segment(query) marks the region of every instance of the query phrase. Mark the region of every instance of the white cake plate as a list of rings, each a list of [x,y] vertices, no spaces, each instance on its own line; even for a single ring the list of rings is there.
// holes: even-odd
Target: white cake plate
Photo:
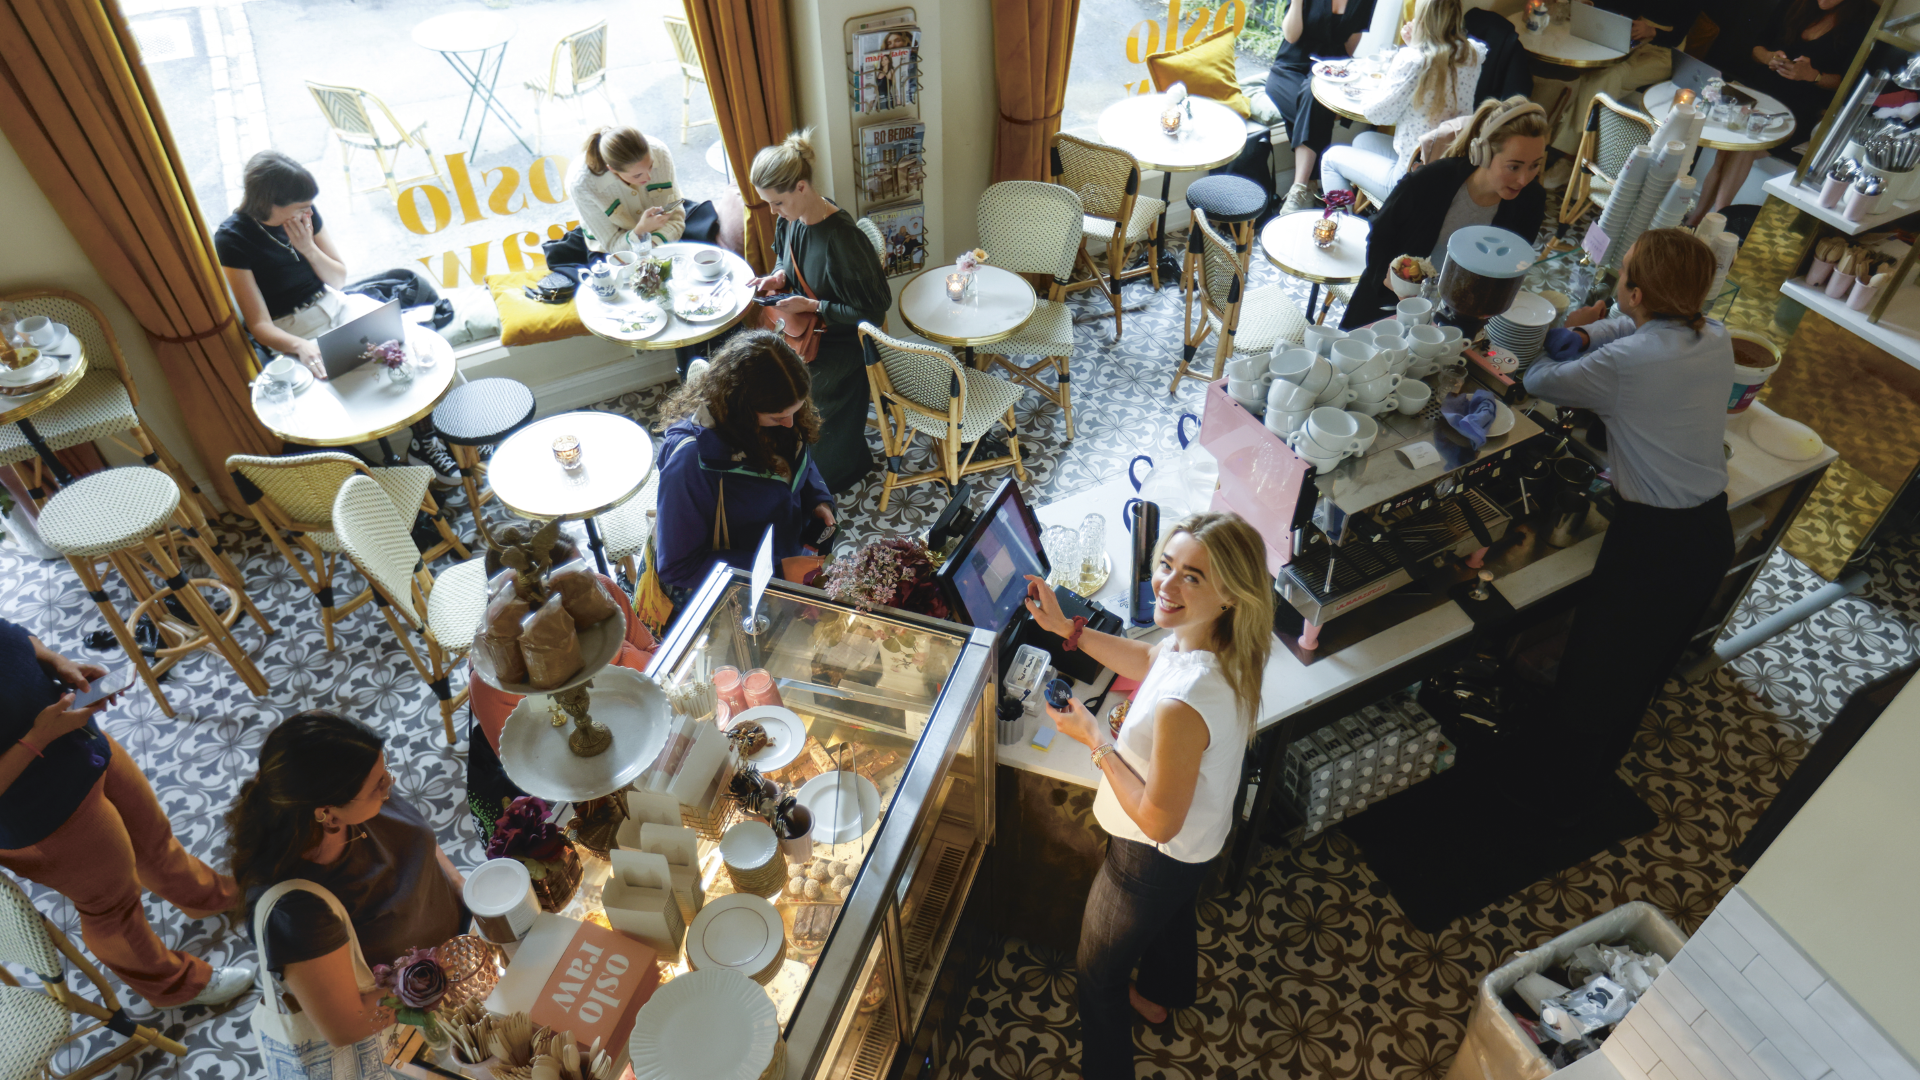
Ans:
[[[594,673],[594,685],[588,689],[592,719],[612,732],[613,740],[607,750],[592,757],[581,757],[568,746],[573,723],[555,727],[550,720],[550,694],[536,691],[524,698],[507,718],[500,738],[500,758],[509,778],[523,790],[549,801],[581,802],[609,795],[635,780],[658,756],[669,735],[671,712],[665,693],[649,678],[625,667],[608,666]]]

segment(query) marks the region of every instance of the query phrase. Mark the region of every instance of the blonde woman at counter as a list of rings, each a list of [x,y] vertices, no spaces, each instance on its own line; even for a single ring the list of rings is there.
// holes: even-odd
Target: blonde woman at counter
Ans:
[[[1116,736],[1079,701],[1049,713],[1059,731],[1088,746],[1101,777],[1093,810],[1110,839],[1107,857],[1086,901],[1077,956],[1083,1075],[1090,1080],[1133,1078],[1135,1064],[1129,1007],[1153,1023],[1164,1022],[1170,1009],[1190,1007],[1197,998],[1198,951],[1195,900],[1209,863],[1225,845],[1244,755],[1257,723],[1264,668],[1272,649],[1272,582],[1265,569],[1265,545],[1254,528],[1232,513],[1201,513],[1180,521],[1160,547],[1153,576],[1155,625],[1168,633],[1157,645],[1088,630],[1065,617],[1051,588],[1031,575],[1028,609],[1036,623],[1123,677],[1141,680]],[[1128,981],[1137,964],[1138,982]]]

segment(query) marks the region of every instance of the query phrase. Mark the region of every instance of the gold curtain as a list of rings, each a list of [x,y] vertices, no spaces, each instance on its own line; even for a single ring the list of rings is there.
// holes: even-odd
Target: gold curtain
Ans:
[[[773,214],[749,181],[749,168],[756,152],[785,138],[793,130],[793,89],[791,55],[785,0],[685,0],[685,10],[697,44],[720,131],[745,207],[744,256],[759,274],[768,272],[772,265]]]
[[[996,128],[992,181],[1021,180],[1046,181],[1050,175],[1046,148],[1060,125],[1080,0],[993,0],[993,35],[1000,120]]]
[[[274,453],[280,446],[252,416],[247,387],[253,355],[230,305],[204,224],[177,163],[180,158],[124,20],[111,0],[0,0],[0,127],[94,266],[146,331],[208,472],[230,507],[242,505],[223,465],[228,455]]]

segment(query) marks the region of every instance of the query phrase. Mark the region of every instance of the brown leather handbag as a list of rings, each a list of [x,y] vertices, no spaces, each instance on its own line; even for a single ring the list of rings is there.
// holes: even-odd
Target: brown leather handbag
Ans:
[[[825,325],[822,316],[817,312],[783,313],[770,306],[757,308],[761,327],[779,332],[803,362],[810,363],[816,358]],[[801,273],[798,259],[792,256],[790,238],[788,244],[789,262],[802,295],[818,300]]]

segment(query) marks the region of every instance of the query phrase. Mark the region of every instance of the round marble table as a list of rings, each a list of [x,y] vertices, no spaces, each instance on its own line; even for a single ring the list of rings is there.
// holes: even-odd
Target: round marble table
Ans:
[[[1160,199],[1169,203],[1172,173],[1216,168],[1235,160],[1244,148],[1247,135],[1246,120],[1220,102],[1190,95],[1191,114],[1176,136],[1164,133],[1159,119],[1168,104],[1165,93],[1127,96],[1104,109],[1097,123],[1099,141],[1123,150],[1134,157],[1143,168],[1162,172]],[[1161,211],[1154,248],[1156,260],[1165,261],[1166,210]],[[1163,279],[1179,277],[1180,267],[1170,264],[1162,268]]]
[[[956,271],[950,264],[929,269],[914,276],[901,290],[899,308],[903,321],[917,334],[939,344],[962,347],[971,366],[973,348],[1006,340],[1014,336],[1030,319],[1037,306],[1037,295],[1031,285],[1019,274],[985,264],[976,273],[974,296],[956,303],[948,297],[946,277]]]
[[[1372,124],[1359,110],[1355,92],[1360,80],[1383,77],[1377,65],[1369,64],[1365,58],[1351,58],[1331,63],[1354,65],[1361,76],[1351,82],[1338,82],[1321,75],[1322,62],[1315,62],[1310,80],[1310,88],[1315,100],[1330,111],[1343,118],[1365,124]]]
[[[69,332],[68,337],[71,347],[71,358],[62,358],[60,377],[49,386],[31,395],[13,396],[0,395],[0,423],[12,423],[18,427],[22,436],[34,450],[55,480],[63,486],[73,483],[73,476],[59,461],[54,450],[47,444],[29,419],[58,402],[78,386],[88,369],[88,361],[78,336]],[[55,349],[61,349],[62,345],[56,342]],[[64,357],[64,351],[53,355]]]
[[[741,322],[752,306],[752,295],[746,283],[755,275],[745,259],[726,249],[702,243],[684,241],[655,245],[651,254],[673,258],[674,268],[667,282],[669,305],[641,298],[624,281],[612,299],[602,298],[584,280],[575,294],[576,309],[585,327],[598,337],[641,350],[665,350],[706,341]],[[724,268],[717,282],[700,282],[695,276],[690,259],[700,249],[720,252]],[[710,296],[719,308],[712,315],[688,317],[675,312]],[[665,314],[664,324],[641,325],[634,321],[653,310]]]
[[[1524,10],[1509,17],[1526,52],[1540,59],[1562,67],[1586,69],[1607,67],[1623,59],[1628,51],[1613,49],[1574,35],[1568,21],[1555,19],[1546,30],[1538,32],[1529,31],[1526,26],[1526,16]]]
[[[603,542],[592,518],[620,506],[643,488],[655,462],[652,438],[642,426],[623,414],[585,409],[540,419],[513,433],[498,445],[489,463],[488,479],[496,498],[514,514],[532,520],[583,520],[600,573],[610,573]],[[564,469],[554,456],[554,440],[567,434],[578,438],[582,464],[575,470]]]
[[[379,441],[387,465],[403,463],[386,438],[430,415],[451,390],[458,372],[451,344],[431,329],[409,321],[405,326],[406,349],[419,365],[410,381],[395,386],[371,363],[329,380],[316,379],[284,403],[264,403],[260,392],[266,376],[257,377],[252,387],[252,404],[257,417],[268,430],[285,441],[304,445],[336,447]]]
[[[1312,226],[1324,216],[1320,210],[1303,210],[1275,217],[1261,231],[1261,246],[1267,260],[1283,272],[1310,282],[1311,286],[1307,312],[1310,322],[1317,324],[1323,320],[1332,301],[1331,290],[1317,320],[1312,315],[1321,285],[1357,283],[1365,271],[1370,224],[1367,219],[1352,215],[1341,215],[1334,242],[1329,248],[1320,248],[1312,236]]]
[[[1737,129],[1710,119],[1704,126],[1698,145],[1724,151],[1765,151],[1783,144],[1795,133],[1797,123],[1785,104],[1775,97],[1743,85],[1730,84],[1756,99],[1754,113],[1773,114],[1776,118],[1758,134],[1749,134],[1744,124]],[[1677,87],[1670,81],[1663,81],[1648,88],[1643,95],[1645,110],[1657,122],[1663,122],[1672,107]],[[1705,106],[1705,102],[1696,100],[1696,108]]]

